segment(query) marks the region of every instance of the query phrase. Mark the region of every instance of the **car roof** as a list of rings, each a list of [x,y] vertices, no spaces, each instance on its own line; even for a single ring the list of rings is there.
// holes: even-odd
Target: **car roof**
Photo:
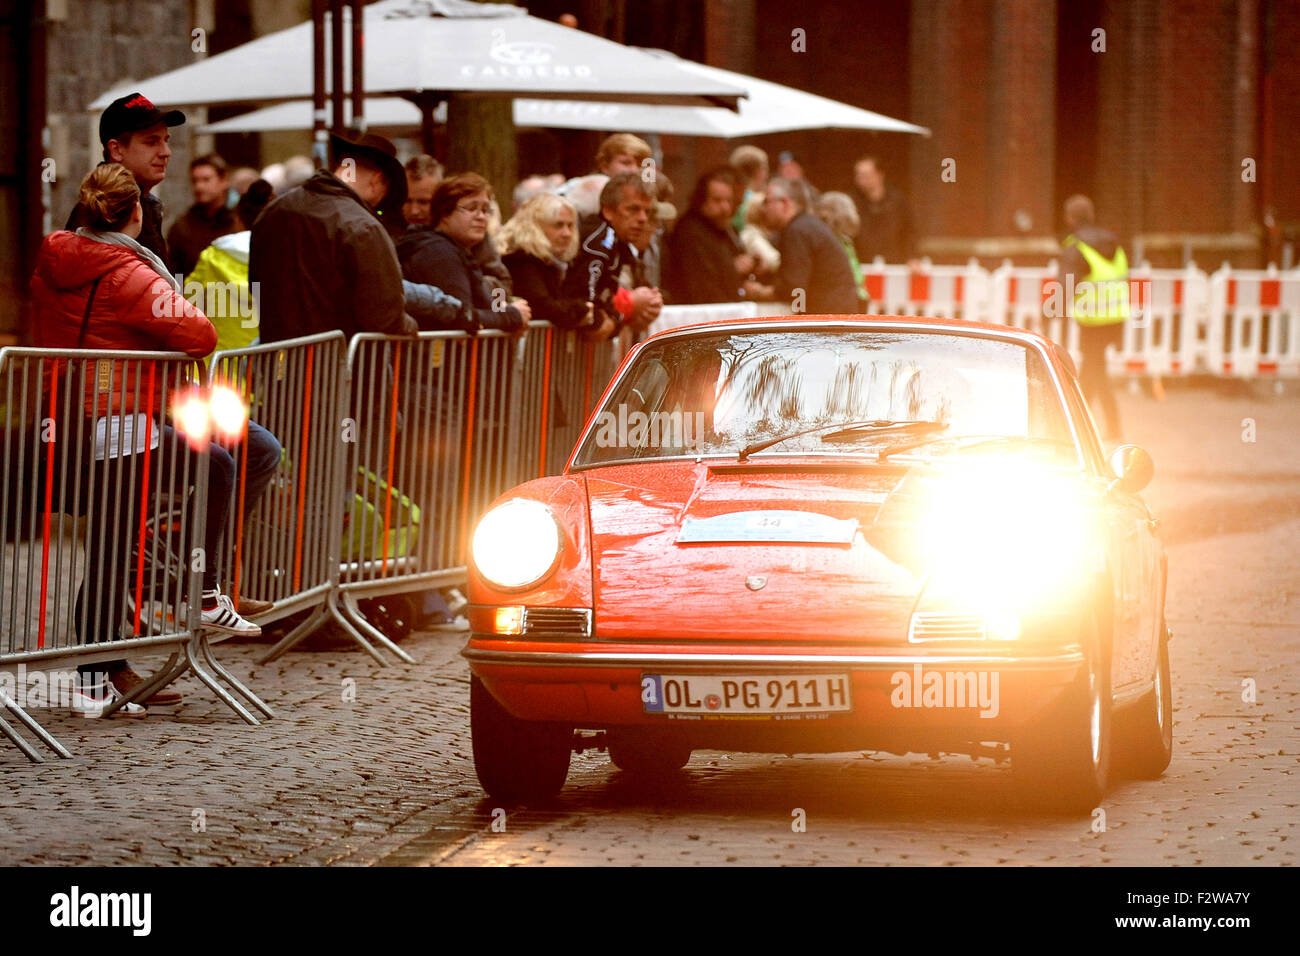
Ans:
[[[1011,326],[935,317],[898,315],[826,314],[812,315],[794,314],[701,321],[660,331],[649,337],[648,341],[681,333],[690,333],[777,325],[806,324],[810,327],[841,327],[847,325],[864,328],[887,329],[893,326],[927,327],[939,331],[985,332],[1042,346],[1051,352],[1054,346],[1052,340],[1036,332]]]

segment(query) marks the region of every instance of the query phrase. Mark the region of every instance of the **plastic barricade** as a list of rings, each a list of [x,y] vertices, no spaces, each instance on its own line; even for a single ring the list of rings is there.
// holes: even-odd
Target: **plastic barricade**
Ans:
[[[863,266],[863,284],[868,296],[867,311],[872,314],[928,316],[975,321],[987,321],[990,291],[989,275],[974,259],[964,266],[938,266],[925,263],[915,269],[906,264],[888,265],[878,260]]]
[[[1232,270],[1225,267],[1210,277],[1210,319],[1208,363],[1213,374],[1235,377],[1293,378],[1300,375],[1300,269],[1287,272]]]
[[[665,306],[648,328],[648,334],[695,324],[739,318],[755,317],[759,314],[758,304],[752,301]]]

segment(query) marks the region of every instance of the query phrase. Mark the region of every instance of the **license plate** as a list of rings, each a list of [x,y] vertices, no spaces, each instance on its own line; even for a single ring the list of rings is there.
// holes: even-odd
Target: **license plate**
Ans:
[[[642,702],[646,713],[674,715],[723,716],[803,716],[851,711],[850,682],[847,674],[817,675],[763,675],[724,677],[704,675],[643,674],[641,681]]]

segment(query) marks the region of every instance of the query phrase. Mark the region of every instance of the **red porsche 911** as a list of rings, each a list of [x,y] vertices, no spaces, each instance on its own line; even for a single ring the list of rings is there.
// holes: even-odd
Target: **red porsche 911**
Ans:
[[[715,323],[657,334],[631,350],[588,422],[562,474],[524,483],[496,500],[473,535],[470,580],[472,739],[478,780],[495,799],[541,800],[562,789],[574,746],[607,746],[612,763],[632,774],[679,771],[695,749],[789,753],[853,751],[952,752],[1005,758],[1036,805],[1077,812],[1097,806],[1115,761],[1139,777],[1158,777],[1170,761],[1172,720],[1163,554],[1154,520],[1138,493],[1153,477],[1151,458],[1137,446],[1122,445],[1106,458],[1066,353],[1036,333],[931,318],[797,317]]]

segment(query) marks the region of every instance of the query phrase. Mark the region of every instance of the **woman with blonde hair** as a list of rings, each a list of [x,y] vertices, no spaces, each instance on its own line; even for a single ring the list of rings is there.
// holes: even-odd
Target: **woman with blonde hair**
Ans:
[[[860,219],[856,205],[850,196],[842,192],[830,191],[824,193],[815,201],[812,212],[823,221],[843,246],[852,269],[860,308],[866,307],[867,298],[861,265],[856,253],[854,240],[860,229]]]
[[[528,300],[533,309],[533,318],[563,329],[582,329],[605,338],[613,332],[613,322],[608,320],[599,325],[595,323],[592,303],[582,299],[564,297],[561,293],[565,272],[578,251],[577,214],[575,207],[567,198],[551,193],[541,193],[530,198],[503,227],[499,237],[504,262],[511,273],[516,294]]]
[[[121,164],[101,164],[84,179],[78,200],[89,225],[51,233],[43,242],[31,284],[36,313],[33,329],[36,346],[44,348],[183,352],[198,359],[209,354],[218,340],[212,323],[183,297],[179,283],[158,256],[137,241],[144,221],[140,192],[133,175]],[[84,447],[78,452],[85,474],[69,479],[91,490],[80,501],[103,500],[102,512],[89,525],[82,584],[76,600],[75,625],[81,644],[115,640],[125,619],[132,534],[113,534],[113,529],[133,529],[150,495],[136,457],[151,448],[154,474],[179,474],[179,463],[189,453],[187,439],[168,425],[154,426],[166,399],[159,393],[152,408],[142,403],[141,362],[123,361],[109,364],[110,384],[104,391],[93,375],[86,378],[80,435]],[[74,712],[83,717],[99,717],[118,693],[129,694],[143,681],[123,659],[107,663],[108,685],[99,680],[96,664],[82,666],[82,684],[74,699]],[[224,530],[234,477],[234,460],[220,444],[209,444],[209,485],[205,553],[216,556]],[[216,559],[210,557],[203,572],[202,627],[231,634],[255,637],[261,629],[244,619],[218,588]],[[280,458],[280,446],[270,434],[250,422],[246,494],[259,494]],[[159,691],[149,699],[152,704],[179,703],[180,694]],[[118,713],[143,717],[143,708],[127,704]]]

